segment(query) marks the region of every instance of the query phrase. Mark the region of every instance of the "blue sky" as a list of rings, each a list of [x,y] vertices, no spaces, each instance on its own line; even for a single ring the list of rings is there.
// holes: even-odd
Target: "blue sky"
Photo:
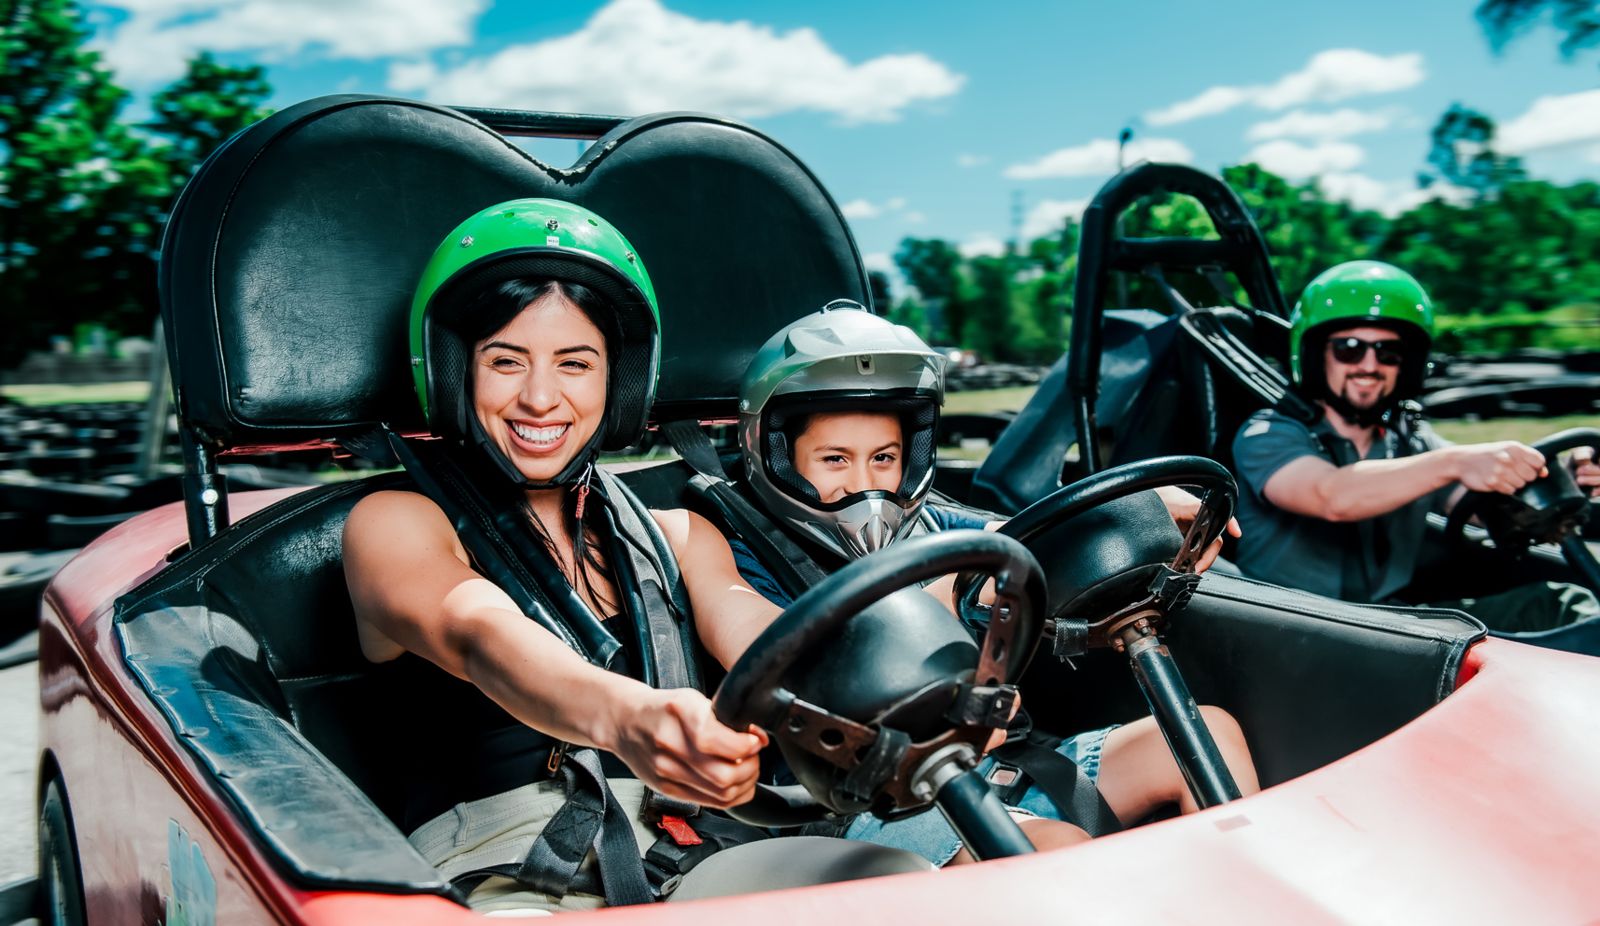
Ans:
[[[180,73],[184,58],[205,47],[229,61],[266,64],[278,107],[325,93],[367,91],[456,103],[633,114],[664,109],[699,109],[742,118],[774,136],[806,161],[844,206],[869,265],[883,266],[905,235],[947,238],[975,253],[996,250],[1013,231],[1013,199],[1019,196],[1025,233],[1038,234],[1079,208],[1114,169],[1115,137],[1125,124],[1135,130],[1134,154],[1214,168],[1251,159],[1294,178],[1318,176],[1327,192],[1366,207],[1395,211],[1414,201],[1429,130],[1445,107],[1458,100],[1498,120],[1505,147],[1523,154],[1534,174],[1558,180],[1600,176],[1600,53],[1563,63],[1553,30],[1538,26],[1495,56],[1473,17],[1473,2],[1347,0],[1338,4],[1214,2],[1036,3],[989,5],[956,2],[756,4],[690,0],[574,0],[565,4],[507,0],[121,0],[89,6],[98,44],[125,84],[147,92]],[[577,145],[562,141],[537,148],[549,160],[571,160]]]

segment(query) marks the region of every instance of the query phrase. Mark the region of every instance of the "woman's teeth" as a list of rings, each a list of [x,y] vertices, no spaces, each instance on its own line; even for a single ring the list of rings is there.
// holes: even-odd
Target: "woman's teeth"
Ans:
[[[511,429],[522,439],[530,443],[539,444],[552,444],[559,440],[564,434],[569,425],[559,425],[535,428],[511,422]]]

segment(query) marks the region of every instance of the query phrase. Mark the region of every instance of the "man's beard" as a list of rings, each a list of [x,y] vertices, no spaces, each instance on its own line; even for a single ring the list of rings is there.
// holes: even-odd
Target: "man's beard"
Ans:
[[[1381,380],[1374,379],[1379,383],[1380,391],[1368,405],[1358,405],[1350,396],[1350,385],[1357,380],[1347,377],[1340,392],[1336,394],[1328,390],[1328,405],[1350,424],[1362,427],[1372,427],[1382,423],[1385,416],[1395,403],[1393,386],[1383,390]]]

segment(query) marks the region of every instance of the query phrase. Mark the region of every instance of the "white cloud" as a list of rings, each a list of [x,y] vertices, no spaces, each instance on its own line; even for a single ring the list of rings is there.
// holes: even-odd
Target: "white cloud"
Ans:
[[[1506,153],[1519,154],[1544,149],[1556,148],[1600,140],[1600,89],[1566,95],[1540,97],[1521,115],[1499,126],[1496,136],[1495,147]]]
[[[841,212],[847,219],[858,220],[873,219],[898,214],[904,219],[909,219],[913,216],[917,217],[914,221],[921,221],[920,213],[906,212],[907,201],[905,197],[896,196],[888,199],[880,204],[864,198],[858,198],[841,205]]]
[[[885,252],[872,252],[863,255],[862,259],[864,267],[870,271],[878,271],[891,274],[897,273],[897,268],[889,254]]]
[[[1392,217],[1433,199],[1442,199],[1448,202],[1463,203],[1470,199],[1471,191],[1448,184],[1436,183],[1425,189],[1419,188],[1413,180],[1382,181],[1361,173],[1349,172],[1326,173],[1318,179],[1318,185],[1330,199],[1346,202],[1359,209],[1373,210]]]
[[[992,158],[987,155],[981,155],[975,154],[963,153],[957,155],[956,162],[958,166],[965,168],[971,168],[981,166],[988,163]]]
[[[904,213],[903,218],[907,224],[922,224],[926,219],[925,214],[919,211],[913,210]]]
[[[1102,138],[1078,146],[1060,149],[1031,162],[1011,165],[1003,171],[1005,177],[1022,180],[1063,177],[1107,175],[1117,171],[1118,144],[1115,140]],[[1188,163],[1193,159],[1193,152],[1180,141],[1163,138],[1134,139],[1126,148],[1123,161],[1129,165],[1141,160]]]
[[[1256,141],[1295,137],[1322,139],[1332,139],[1385,130],[1404,117],[1404,110],[1390,109],[1372,112],[1344,108],[1322,113],[1296,109],[1276,119],[1255,124],[1246,133],[1247,140]]]
[[[1585,160],[1591,163],[1600,164],[1600,144],[1587,149],[1585,153]]]
[[[472,41],[474,24],[490,0],[437,3],[430,0],[275,0],[271,3],[246,0],[109,0],[107,5],[124,11],[129,15],[93,43],[124,83],[144,87],[181,76],[187,61],[203,50],[224,53],[244,52],[269,63],[312,49],[331,59],[373,60],[384,57],[421,55],[437,49],[468,45]]]
[[[700,109],[746,118],[805,110],[835,114],[847,122],[895,121],[910,104],[955,95],[966,79],[923,53],[891,54],[852,64],[834,50],[810,27],[782,32],[747,21],[702,20],[666,9],[659,0],[611,0],[573,34],[506,48],[492,55],[441,68],[429,62],[391,68],[390,88],[442,101],[470,100],[481,106],[527,106],[534,100],[541,109],[632,114],[678,109]]]
[[[1280,110],[1309,103],[1331,103],[1359,96],[1391,92],[1416,85],[1425,78],[1421,55],[1416,53],[1383,56],[1356,49],[1330,49],[1314,55],[1303,69],[1284,76],[1272,84],[1212,87],[1189,99],[1145,114],[1144,118],[1151,125],[1169,125],[1218,114],[1246,104],[1268,110]]]
[[[1348,171],[1365,161],[1365,152],[1361,147],[1347,142],[1327,141],[1308,147],[1293,141],[1278,139],[1257,145],[1243,158],[1247,162],[1254,162],[1269,171],[1291,180],[1298,180],[1327,173]]]
[[[1207,89],[1197,96],[1162,109],[1146,113],[1144,119],[1151,125],[1175,124],[1221,113],[1243,104],[1251,99],[1251,92],[1259,88],[1219,86]]]
[[[881,213],[880,208],[866,199],[857,199],[849,202],[840,207],[842,214],[848,219],[870,219],[878,217]]]
[[[1058,233],[1064,225],[1067,219],[1078,220],[1088,205],[1088,199],[1064,200],[1050,200],[1046,199],[1037,203],[1029,210],[1020,230],[1021,240],[1030,242],[1036,239]]]
[[[997,257],[1003,255],[1006,249],[1005,243],[991,233],[984,232],[977,234],[958,245],[958,251],[966,258],[980,257]]]

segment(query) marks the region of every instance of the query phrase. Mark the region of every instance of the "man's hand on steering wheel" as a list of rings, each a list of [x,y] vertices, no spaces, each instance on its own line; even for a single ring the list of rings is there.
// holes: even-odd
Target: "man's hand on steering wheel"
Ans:
[[[1595,458],[1594,448],[1580,447],[1573,451],[1568,460],[1568,465],[1576,483],[1592,497],[1600,498],[1600,461]]]
[[[1187,532],[1201,508],[1201,499],[1189,492],[1176,486],[1162,486],[1155,489],[1180,531]],[[1196,564],[1195,572],[1202,573],[1207,570],[1220,555],[1224,540],[1220,535],[1205,550]],[[1242,531],[1236,518],[1229,518],[1226,529],[1226,534],[1235,538],[1242,537]]]
[[[1512,494],[1530,482],[1547,474],[1545,456],[1535,449],[1518,441],[1501,441],[1479,444],[1459,445],[1449,448],[1455,459],[1458,482],[1471,492]]]

